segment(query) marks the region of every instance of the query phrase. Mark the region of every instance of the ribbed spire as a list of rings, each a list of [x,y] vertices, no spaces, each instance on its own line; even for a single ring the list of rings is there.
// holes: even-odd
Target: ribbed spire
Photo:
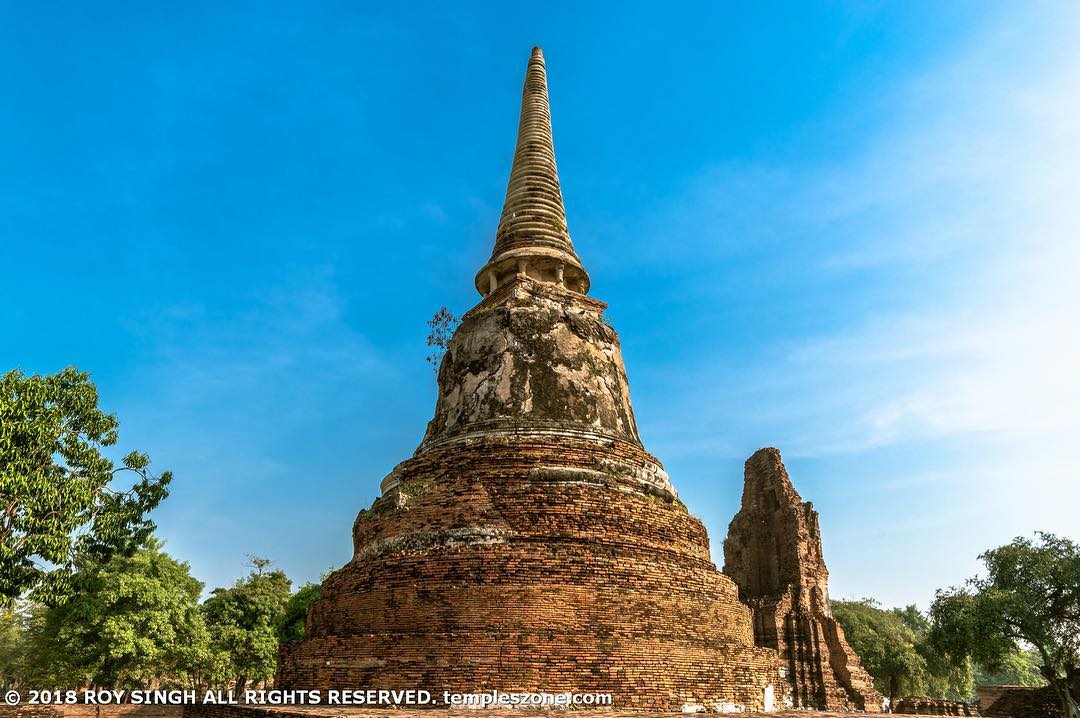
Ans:
[[[503,210],[491,259],[477,275],[476,285],[481,294],[488,294],[494,286],[502,284],[515,274],[524,272],[536,279],[557,282],[582,293],[588,292],[589,279],[573,249],[567,225],[555,160],[544,57],[540,47],[534,47],[528,65],[523,91],[517,143]]]

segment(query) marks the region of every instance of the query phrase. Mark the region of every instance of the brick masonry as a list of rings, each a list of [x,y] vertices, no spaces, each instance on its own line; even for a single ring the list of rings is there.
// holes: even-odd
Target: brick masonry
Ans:
[[[615,333],[601,320],[602,304],[565,289],[522,277],[488,298],[459,326],[441,370],[439,407],[417,455],[396,467],[383,483],[384,494],[356,518],[353,561],[324,581],[321,598],[309,611],[305,640],[282,648],[276,685],[286,688],[422,688],[435,693],[485,690],[611,692],[620,706],[677,711],[684,707],[761,709],[779,682],[776,652],[754,645],[751,610],[739,601],[737,587],[710,562],[707,532],[679,501],[658,460],[643,449],[638,439]]]
[[[724,545],[724,573],[732,577],[739,586],[740,598],[754,609],[755,644],[778,651],[790,689],[789,700],[794,707],[836,710],[881,710],[882,699],[830,611],[828,589],[828,571],[824,562],[818,516],[810,502],[804,502],[794,488],[776,448],[759,449],[746,463],[742,507],[731,523]]]
[[[922,696],[899,698],[892,707],[892,712],[896,714],[915,715],[968,716],[978,716],[982,715],[977,704],[945,700]]]
[[[998,686],[989,686],[976,689],[983,715],[998,718],[1058,718],[1064,715],[1060,701],[1057,694],[1052,687]]]

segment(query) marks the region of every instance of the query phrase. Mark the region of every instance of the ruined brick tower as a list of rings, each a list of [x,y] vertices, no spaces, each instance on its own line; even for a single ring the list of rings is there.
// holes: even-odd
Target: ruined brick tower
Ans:
[[[373,688],[468,692],[485,690],[611,692],[616,706],[678,710],[688,704],[711,710],[770,708],[781,679],[776,651],[755,645],[751,610],[739,601],[737,584],[712,564],[705,527],[685,510],[661,465],[640,443],[617,336],[602,316],[606,305],[588,296],[589,277],[571,245],[554,158],[544,60],[538,47],[528,63],[516,151],[493,253],[474,280],[483,299],[464,316],[442,360],[435,414],[417,451],[382,480],[382,495],[355,519],[353,560],[323,582],[321,598],[309,609],[304,640],[282,647],[276,685],[285,688]]]
[[[761,449],[746,461],[742,507],[730,524],[728,536],[724,542],[724,572],[738,583],[741,599],[753,607],[756,644],[778,650],[789,689],[789,699],[795,707],[835,710],[880,710],[882,698],[830,612],[828,588],[828,572],[824,561],[817,513],[810,502],[803,502],[791,482],[776,448]]]

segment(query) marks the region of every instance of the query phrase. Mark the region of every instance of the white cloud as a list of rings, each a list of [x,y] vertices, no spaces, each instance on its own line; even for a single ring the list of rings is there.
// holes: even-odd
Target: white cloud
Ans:
[[[862,417],[876,436],[898,438],[915,431],[935,435],[965,432],[988,432],[1025,440],[1076,438],[1080,425],[1080,352],[1080,285],[1074,275],[1080,263],[1080,105],[1072,99],[1080,82],[1080,53],[1072,51],[1051,67],[1029,68],[1039,78],[947,74],[969,90],[958,95],[959,108],[949,107],[961,121],[908,128],[917,136],[889,140],[889,147],[921,146],[920,174],[906,164],[900,174],[855,171],[852,187],[920,185],[942,165],[950,169],[930,187],[955,200],[920,200],[906,208],[926,245],[973,249],[948,263],[949,278],[921,307],[872,320],[850,336],[824,338],[800,349],[796,356],[813,368],[813,356],[846,357],[848,362],[867,369],[903,360],[923,367],[918,388],[904,386]],[[902,220],[897,229],[887,229],[875,244],[885,248],[883,261],[901,262],[909,258],[890,249],[914,234]],[[888,196],[867,201],[889,204]],[[970,87],[993,88],[983,95]]]
[[[879,108],[860,126],[874,129],[843,157],[808,167],[799,158],[763,168],[725,166],[708,170],[649,222],[657,246],[674,244],[665,257],[645,258],[698,273],[678,291],[724,307],[721,317],[687,339],[699,363],[688,367],[680,355],[646,379],[671,391],[646,405],[642,424],[652,450],[692,474],[672,476],[685,495],[696,471],[721,515],[703,514],[717,540],[735,506],[738,462],[760,445],[781,448],[797,488],[820,509],[834,596],[874,596],[889,605],[927,604],[936,588],[959,583],[979,570],[978,553],[1041,529],[1077,539],[1076,507],[1080,504],[1080,126],[1080,10],[1074,4],[1049,22],[1007,18],[964,46],[954,59],[895,88],[883,88],[884,122]],[[735,353],[724,321],[734,313],[746,314]],[[834,302],[821,318],[796,305],[805,300],[808,308]],[[666,226],[686,242],[667,242]]]
[[[175,407],[232,405],[256,412],[265,411],[269,400],[281,400],[276,409],[316,408],[313,391],[383,371],[390,371],[363,335],[348,325],[344,317],[345,305],[336,288],[331,271],[325,268],[314,271],[304,271],[254,296],[236,297],[229,308],[211,311],[196,303],[155,308],[129,325],[152,352],[147,364],[156,375],[163,402]]]
[[[717,406],[753,406],[755,421],[796,454],[811,456],[864,450],[900,442],[988,434],[1001,439],[1000,451],[1017,457],[1047,442],[1080,446],[1080,280],[1080,94],[1080,12],[1072,11],[1032,46],[1032,36],[992,28],[951,61],[890,92],[890,122],[847,159],[808,170],[784,166],[754,172],[734,183],[734,167],[707,173],[681,202],[672,202],[682,224],[740,229],[745,212],[788,235],[776,252],[801,252],[806,272],[842,277],[873,269],[894,295],[875,310],[851,306],[847,327],[769,348],[767,355],[718,382],[714,366],[703,365],[686,384],[697,391],[679,402],[715,412]],[[1076,476],[1080,460],[1061,456],[1054,472]],[[773,228],[754,240],[769,246],[778,232]],[[691,434],[686,447],[700,446],[702,439]],[[697,389],[713,386],[713,402]],[[815,244],[807,251],[802,236]]]

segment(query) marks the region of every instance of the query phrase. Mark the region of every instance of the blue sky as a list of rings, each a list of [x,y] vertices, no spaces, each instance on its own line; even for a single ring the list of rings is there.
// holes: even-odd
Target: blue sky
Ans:
[[[781,448],[796,486],[820,511],[833,597],[876,597],[885,604],[928,603],[935,590],[973,574],[978,552],[1040,529],[1079,539],[1080,287],[1074,276],[1080,255],[1080,13],[1072,3],[688,3],[398,4],[369,10],[359,3],[0,3],[0,257],[0,367],[50,373],[72,363],[92,373],[108,410],[119,414],[123,449],[139,448],[177,475],[171,498],[155,513],[162,537],[208,586],[226,585],[244,572],[245,553],[268,556],[300,582],[349,560],[351,520],[374,499],[381,477],[417,445],[435,402],[434,376],[425,361],[425,320],[443,304],[460,314],[477,301],[471,278],[490,252],[512,155],[524,68],[532,44],[545,47],[557,153],[572,237],[622,339],[640,431],[718,547],[740,496],[742,461],[761,445]]]

